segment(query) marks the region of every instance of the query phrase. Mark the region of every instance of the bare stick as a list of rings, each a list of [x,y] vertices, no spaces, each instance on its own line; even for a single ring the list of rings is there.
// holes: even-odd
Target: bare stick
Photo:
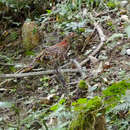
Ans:
[[[87,76],[86,75],[84,71],[83,71],[81,66],[78,62],[78,61],[74,59],[75,60],[72,60],[74,64],[75,64],[81,75],[83,79]]]
[[[26,73],[22,73],[8,74],[2,74],[1,73],[0,78],[10,78],[12,79],[7,79],[0,83],[0,87],[5,84],[8,83],[14,79],[11,78],[19,78],[31,76],[37,76],[35,75],[39,76],[37,75],[43,75],[54,74],[55,72],[55,70],[47,70],[47,71],[33,72]],[[75,73],[80,71],[77,69],[63,69],[59,71],[62,71],[60,72],[67,73]]]
[[[3,66],[15,66],[15,68],[24,68],[29,67],[27,65],[23,64],[10,64],[1,62],[0,65]]]
[[[103,32],[100,26],[99,24],[98,26],[98,23],[94,21],[94,23],[93,23],[95,27],[98,32],[100,39],[100,43],[96,49],[88,56],[95,56],[102,47],[104,44],[106,40],[106,37]],[[82,66],[87,62],[89,61],[89,57],[88,58],[84,60],[79,64]],[[90,15],[90,18],[93,19],[92,15]]]
[[[46,71],[34,72],[22,73],[8,74],[2,74],[1,73],[0,78],[18,78],[31,76],[42,75],[54,74],[55,72],[55,70],[48,70]],[[61,69],[60,71],[63,73],[67,73],[68,72],[72,73],[79,72],[79,69]]]
[[[98,17],[109,14],[110,13],[117,12],[119,10],[115,9],[112,9],[114,10],[110,10],[103,12],[102,12],[98,14],[95,12],[93,12],[97,15],[95,16]]]

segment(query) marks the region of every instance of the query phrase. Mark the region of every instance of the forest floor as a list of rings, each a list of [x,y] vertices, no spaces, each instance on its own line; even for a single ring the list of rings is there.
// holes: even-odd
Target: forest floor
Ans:
[[[57,82],[55,73],[47,75],[42,75],[24,76],[20,78],[15,78],[10,82],[3,83],[8,78],[0,78],[0,102],[10,102],[16,105],[14,107],[11,111],[10,108],[0,108],[0,128],[6,129],[10,126],[12,126],[19,123],[19,120],[23,120],[22,121],[21,125],[24,130],[26,125],[27,128],[26,120],[31,120],[29,116],[34,112],[38,114],[39,111],[44,111],[43,107],[47,108],[59,101],[60,97],[67,97],[70,102],[74,101],[76,99],[86,97],[90,98],[97,95],[101,95],[101,91],[105,89],[108,86],[117,81],[126,80],[130,78],[130,40],[123,37],[117,33],[113,31],[113,27],[115,27],[117,31],[123,34],[124,27],[123,25],[125,21],[117,21],[115,17],[121,17],[113,13],[113,17],[111,14],[112,27],[108,25],[108,20],[106,25],[101,23],[100,26],[103,33],[105,35],[108,42],[103,45],[96,53],[95,55],[91,55],[91,53],[94,52],[101,42],[100,33],[97,29],[94,33],[94,37],[86,44],[83,52],[80,52],[83,46],[78,51],[78,46],[75,48],[71,48],[71,49],[68,55],[69,59],[65,61],[64,65],[66,65],[63,69],[79,69],[75,64],[71,62],[71,59],[75,59],[82,68],[81,72],[71,72],[63,73],[66,83],[65,89]],[[7,36],[2,42],[5,43],[0,46],[0,74],[9,74],[14,73],[24,66],[28,66],[32,61],[37,54],[41,51],[44,45],[42,44],[48,45],[47,43],[54,44],[60,42],[57,37],[53,33],[46,33],[46,37],[44,37],[44,41],[48,41],[45,43],[41,42],[37,47],[30,51],[25,51],[22,46],[21,32],[21,28],[13,28],[6,31],[10,34],[13,32],[17,33],[17,38],[11,41],[10,37]],[[87,83],[90,90],[80,90],[78,87],[78,82],[83,78]],[[29,129],[34,128],[39,129],[41,126],[37,121],[33,120],[30,124]],[[90,58],[83,66],[79,64],[89,57]],[[33,70],[33,72],[38,71],[45,70],[38,66],[38,68]],[[48,120],[48,124],[51,125],[55,122]],[[53,34],[54,43],[52,41],[52,37],[49,36]],[[74,43],[78,43],[77,37]],[[86,74],[82,78],[83,74]],[[52,101],[51,98],[55,98]],[[59,39],[61,39],[59,35]]]

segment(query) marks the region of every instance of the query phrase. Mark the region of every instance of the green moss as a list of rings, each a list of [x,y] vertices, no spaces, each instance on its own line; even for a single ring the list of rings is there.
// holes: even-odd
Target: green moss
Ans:
[[[100,108],[102,105],[102,101],[100,97],[96,96],[94,98],[88,101],[87,105],[87,109],[90,111],[94,111],[100,109]]]
[[[88,89],[88,85],[87,85],[85,80],[80,80],[78,86],[80,89]]]
[[[101,112],[100,109],[102,105],[102,102],[100,97],[96,96],[97,97],[92,98],[94,99],[88,100],[85,98],[78,99],[77,101],[72,104],[74,108],[75,113],[76,111],[76,116],[72,122],[71,122],[69,130],[90,130],[94,128],[96,117],[97,119],[96,115]]]
[[[104,103],[108,105],[109,103],[110,107],[114,107],[120,100],[123,95],[125,95],[126,90],[129,89],[130,89],[130,82],[126,81],[120,81],[122,82],[114,83],[105,90],[103,92],[103,96],[105,100]]]
[[[77,117],[73,120],[69,128],[69,130],[91,130],[93,127],[92,123],[94,120],[93,115],[91,114],[83,113],[79,113]]]
[[[12,41],[16,40],[18,37],[18,33],[14,31],[15,32],[11,32],[10,36],[9,34],[9,39]]]
[[[107,6],[112,9],[113,9],[119,6],[119,2],[118,1],[110,0],[107,2]]]

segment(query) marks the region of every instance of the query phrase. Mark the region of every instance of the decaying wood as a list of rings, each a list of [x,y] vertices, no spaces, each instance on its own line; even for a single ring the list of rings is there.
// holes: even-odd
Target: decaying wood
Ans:
[[[89,56],[95,56],[100,50],[103,46],[106,40],[106,36],[105,36],[101,27],[98,23],[94,21],[94,23],[93,23],[95,27],[98,32],[100,40],[100,43],[94,51],[89,55],[87,59],[83,60],[80,64],[82,66],[85,64],[87,64],[85,63],[89,61]],[[92,15],[90,15],[90,19],[93,19]]]
[[[34,72],[22,73],[8,74],[2,74],[1,73],[0,78],[20,78],[24,77],[33,76],[44,75],[55,74],[55,70],[48,70],[46,71]],[[61,69],[60,71],[63,73],[74,73],[79,72],[79,69]]]

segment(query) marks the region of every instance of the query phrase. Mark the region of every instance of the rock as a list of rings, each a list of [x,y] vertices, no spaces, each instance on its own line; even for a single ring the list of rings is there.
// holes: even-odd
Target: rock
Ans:
[[[128,2],[127,0],[124,0],[120,2],[120,6],[123,8],[127,6]]]
[[[126,52],[126,54],[130,56],[130,49],[127,49]]]
[[[127,15],[121,15],[121,20],[125,22],[128,22],[129,20]]]
[[[23,47],[27,50],[28,50],[32,49],[38,45],[40,38],[40,37],[37,24],[33,21],[27,21],[23,24],[22,31],[22,38],[23,42],[22,40]]]

